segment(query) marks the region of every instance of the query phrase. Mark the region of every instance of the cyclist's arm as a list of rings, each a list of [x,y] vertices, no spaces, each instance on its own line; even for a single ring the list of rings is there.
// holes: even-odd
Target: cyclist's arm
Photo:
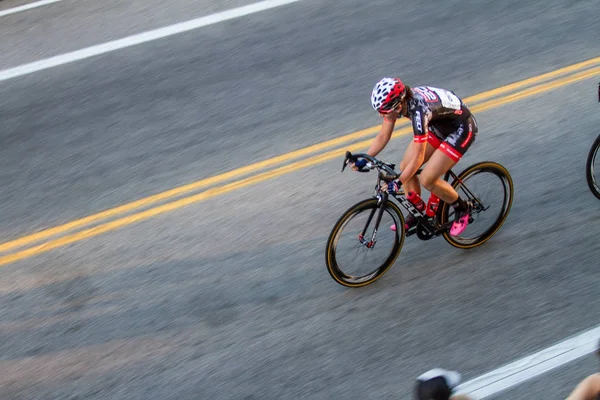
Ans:
[[[600,394],[600,373],[596,373],[596,374],[589,376],[585,379],[579,383],[566,400],[596,400]]]
[[[367,154],[373,157],[377,156],[378,153],[382,151],[387,144],[391,138],[395,124],[396,119],[396,115],[390,115],[383,118],[383,122],[380,131],[371,144],[368,150],[367,149]]]

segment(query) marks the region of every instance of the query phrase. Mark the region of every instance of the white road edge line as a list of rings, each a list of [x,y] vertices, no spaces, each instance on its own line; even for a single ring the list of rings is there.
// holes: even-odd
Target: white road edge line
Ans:
[[[465,394],[475,399],[483,399],[520,384],[526,381],[591,353],[597,350],[600,337],[600,326],[593,328],[536,353],[520,359],[476,378],[465,382],[457,387],[457,393]],[[578,382],[572,382],[573,389]]]
[[[20,12],[35,8],[54,3],[64,0],[42,0],[37,2],[36,2],[4,10],[0,11],[0,17]]]
[[[229,20],[281,6],[301,1],[302,0],[265,0],[245,6],[213,14],[202,17],[134,35],[71,52],[0,71],[0,81],[2,81],[84,59],[140,44],[163,38]]]

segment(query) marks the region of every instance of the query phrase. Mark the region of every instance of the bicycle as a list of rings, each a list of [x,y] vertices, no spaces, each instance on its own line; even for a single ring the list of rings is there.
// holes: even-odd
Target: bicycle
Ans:
[[[595,177],[595,171],[594,164],[599,151],[600,151],[600,133],[593,143],[588,154],[586,165],[586,178],[588,186],[594,196],[600,199],[600,177]],[[598,85],[598,102],[600,102],[600,82]]]
[[[353,205],[339,217],[328,237],[326,248],[326,264],[330,275],[338,283],[347,287],[360,287],[374,282],[386,273],[395,262],[401,251],[406,237],[416,234],[420,240],[426,241],[441,235],[450,245],[462,249],[470,249],[481,245],[493,237],[504,223],[511,209],[514,195],[514,188],[512,178],[508,170],[498,163],[490,161],[479,162],[468,167],[457,175],[451,169],[442,178],[451,184],[466,200],[470,200],[474,206],[469,217],[469,225],[461,236],[454,237],[450,235],[449,231],[453,221],[454,208],[440,199],[437,209],[432,217],[428,217],[425,210],[420,212],[407,198],[402,188],[390,198],[389,193],[384,189],[389,182],[399,177],[400,173],[395,171],[395,164],[384,162],[363,153],[353,155],[348,151],[345,156],[342,173],[349,162],[355,163],[362,158],[367,161],[367,165],[357,171],[362,172],[378,169],[378,177],[374,195]],[[357,275],[347,273],[341,268],[337,251],[341,234],[349,223],[364,211],[369,212],[365,223],[357,225],[357,231],[353,231],[350,241],[357,250],[366,249],[367,253],[374,250],[378,241],[379,228],[384,214],[389,215],[396,226],[395,230],[389,229],[393,237],[393,246],[388,256],[374,269],[365,274]],[[490,209],[490,201],[466,186],[468,181],[478,176],[497,177],[502,185],[495,185],[502,190],[502,199],[499,213],[488,227],[482,233],[470,238],[462,236],[473,226],[477,225],[478,218]],[[417,224],[406,231],[404,223],[404,216],[399,206],[390,199],[395,199],[405,210],[416,218]],[[422,166],[416,174],[421,174]]]

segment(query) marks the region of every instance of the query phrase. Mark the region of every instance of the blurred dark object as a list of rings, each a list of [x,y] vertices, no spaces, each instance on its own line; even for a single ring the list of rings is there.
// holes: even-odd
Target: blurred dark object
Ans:
[[[426,372],[417,378],[417,382],[415,388],[415,400],[453,400],[452,394],[461,381],[461,374],[455,371],[450,371],[439,368],[435,368]]]

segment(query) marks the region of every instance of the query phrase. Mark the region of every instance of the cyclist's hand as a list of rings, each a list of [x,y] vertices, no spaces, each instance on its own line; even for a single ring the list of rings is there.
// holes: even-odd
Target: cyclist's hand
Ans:
[[[401,184],[402,183],[396,180],[392,180],[394,181],[389,182],[387,186],[387,192],[391,194],[394,194],[398,192],[400,188]]]
[[[367,163],[368,162],[364,159],[360,159],[355,163],[350,163],[351,169],[355,171],[356,171],[365,167]]]

